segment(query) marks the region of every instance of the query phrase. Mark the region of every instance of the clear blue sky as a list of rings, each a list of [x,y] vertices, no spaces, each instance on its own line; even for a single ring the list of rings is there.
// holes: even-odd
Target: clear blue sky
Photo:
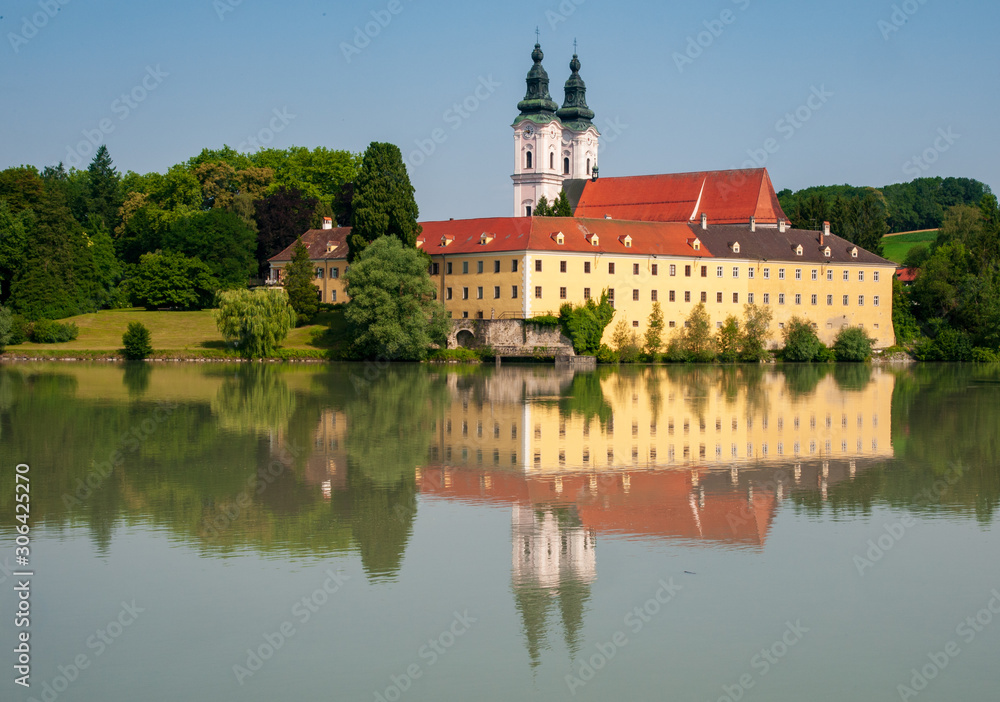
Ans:
[[[554,98],[559,102],[576,38],[590,105],[607,142],[599,158],[603,177],[738,167],[754,155],[766,164],[777,189],[826,184],[882,185],[927,175],[974,177],[1000,190],[1000,42],[1000,4],[983,0],[839,0],[835,2],[720,0],[699,3],[591,0],[489,3],[407,0],[356,0],[352,2],[235,0],[180,0],[152,3],[117,0],[10,0],[0,7],[0,109],[4,131],[0,147],[0,167],[68,161],[87,132],[105,140],[120,171],[162,171],[208,147],[239,146],[262,131],[271,146],[303,145],[362,151],[370,141],[393,141],[406,154],[423,219],[509,215],[512,207],[512,123],[539,26]],[[442,142],[424,159],[410,155],[439,128]],[[701,33],[701,54],[678,69],[678,58]],[[452,106],[465,100],[477,109],[460,115]],[[809,121],[780,121],[799,110]],[[933,163],[911,161],[926,152]]]

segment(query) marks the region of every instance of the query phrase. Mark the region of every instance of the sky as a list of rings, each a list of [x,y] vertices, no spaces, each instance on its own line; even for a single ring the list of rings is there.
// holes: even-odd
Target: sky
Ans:
[[[1000,89],[1000,3],[983,0],[714,0],[703,2],[624,0],[511,0],[495,3],[412,0],[286,0],[178,0],[154,3],[118,0],[5,0],[0,7],[0,169],[23,164],[87,166],[97,143],[106,143],[119,171],[160,172],[209,148],[323,147],[362,152],[371,141],[395,142],[404,154],[423,220],[513,215],[513,129],[538,29],[553,98],[561,103],[575,40],[601,140],[601,177],[767,166],[776,190],[845,183],[878,186],[929,176],[977,178],[1000,193]]]

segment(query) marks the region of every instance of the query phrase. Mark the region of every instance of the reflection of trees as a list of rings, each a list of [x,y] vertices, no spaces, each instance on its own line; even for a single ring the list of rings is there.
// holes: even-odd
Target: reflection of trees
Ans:
[[[130,398],[138,398],[145,394],[148,389],[153,369],[151,364],[143,361],[126,361],[124,369],[123,382],[128,390]]]
[[[560,396],[559,405],[560,414],[567,417],[575,415],[581,416],[586,422],[596,417],[604,428],[613,415],[612,407],[605,397],[601,384],[602,375],[597,372],[584,372],[574,375],[570,387]]]
[[[280,375],[280,369],[271,364],[248,363],[240,365],[234,376],[227,377],[220,388],[212,405],[212,410],[218,414],[220,427],[243,433],[265,433],[282,430],[286,426],[294,411],[296,402],[294,395]]]
[[[833,372],[833,376],[836,383],[839,388],[844,391],[860,391],[865,389],[872,380],[873,370],[872,365],[865,363],[839,363],[834,365]]]
[[[784,377],[785,386],[793,397],[803,398],[813,394],[819,384],[831,371],[833,365],[824,363],[807,363],[803,364],[782,364],[777,371]]]

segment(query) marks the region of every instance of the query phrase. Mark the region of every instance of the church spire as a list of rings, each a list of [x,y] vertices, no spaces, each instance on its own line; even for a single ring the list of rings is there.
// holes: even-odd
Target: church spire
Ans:
[[[524,99],[517,104],[520,114],[519,119],[526,118],[539,123],[547,123],[554,119],[558,104],[552,100],[549,90],[549,78],[542,64],[544,56],[539,43],[536,43],[531,55],[534,63],[526,76],[527,91]]]
[[[581,64],[575,52],[570,63],[571,75],[567,80],[564,87],[565,93],[565,99],[562,108],[557,111],[557,115],[563,122],[566,127],[575,131],[583,131],[592,126],[592,120],[596,114],[586,105],[586,86],[579,74]]]

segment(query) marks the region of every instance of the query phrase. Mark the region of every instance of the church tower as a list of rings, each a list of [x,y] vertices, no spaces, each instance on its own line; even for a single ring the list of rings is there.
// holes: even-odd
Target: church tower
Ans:
[[[533,66],[526,75],[527,91],[524,99],[518,103],[519,114],[512,125],[514,133],[515,167],[512,177],[514,184],[514,216],[531,216],[539,200],[543,195],[551,204],[562,189],[563,171],[562,155],[563,126],[557,115],[558,105],[549,94],[549,78],[542,64],[544,54],[537,42],[532,53]]]
[[[565,99],[561,109],[549,94],[549,78],[542,64],[544,55],[537,42],[532,53],[533,65],[526,77],[527,91],[524,99],[517,104],[520,113],[513,123],[515,155],[514,184],[514,216],[531,216],[539,200],[543,195],[551,205],[561,192],[564,179],[595,177],[600,134],[592,122],[595,113],[586,104],[586,86],[579,74],[581,64],[575,52],[570,63],[571,75],[564,85]]]

